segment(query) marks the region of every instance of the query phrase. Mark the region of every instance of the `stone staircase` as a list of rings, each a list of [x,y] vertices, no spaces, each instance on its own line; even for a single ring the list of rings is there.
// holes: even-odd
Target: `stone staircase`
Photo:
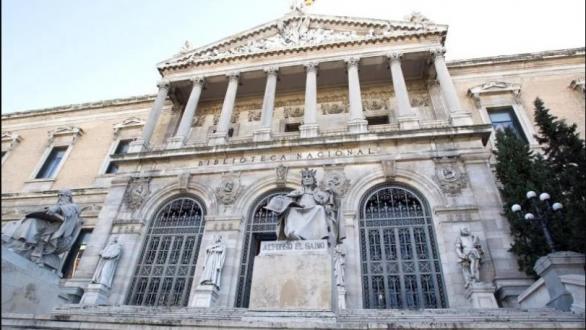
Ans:
[[[346,310],[339,313],[320,311],[255,311],[239,308],[184,308],[125,306],[99,306],[65,305],[55,309],[52,313],[41,315],[4,313],[2,317],[2,329],[153,329],[186,328],[209,329],[378,329],[425,329],[434,328],[467,329],[584,329],[584,315],[547,309],[467,309],[401,310]]]

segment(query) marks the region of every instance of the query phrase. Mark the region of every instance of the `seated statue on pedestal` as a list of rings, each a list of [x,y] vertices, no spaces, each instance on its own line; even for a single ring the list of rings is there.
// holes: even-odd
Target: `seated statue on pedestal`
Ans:
[[[279,220],[277,226],[277,240],[314,240],[325,239],[334,245],[340,243],[345,237],[343,229],[339,222],[335,198],[335,193],[329,189],[324,191],[317,187],[317,181],[315,177],[316,171],[307,169],[301,171],[302,177],[302,189],[293,191],[288,194],[274,197],[265,208],[279,214]]]
[[[69,250],[74,243],[81,229],[80,209],[78,205],[73,202],[71,190],[65,189],[58,192],[58,200],[57,204],[43,209],[43,210],[27,214],[23,219],[6,224],[2,229],[2,243],[10,249],[30,260],[42,266],[58,271],[61,263],[59,255]]]

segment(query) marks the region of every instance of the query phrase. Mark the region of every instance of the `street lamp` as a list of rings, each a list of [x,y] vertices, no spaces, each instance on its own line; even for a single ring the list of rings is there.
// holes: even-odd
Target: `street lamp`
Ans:
[[[549,210],[556,212],[561,210],[564,206],[558,202],[550,203],[551,196],[548,193],[544,192],[539,195],[540,204],[537,200],[537,194],[533,191],[529,191],[525,194],[530,205],[529,210],[534,212],[526,212],[523,218],[528,221],[536,220],[542,229],[546,242],[553,253],[556,252],[551,234],[548,228],[548,219],[546,216]],[[511,206],[512,211],[520,216],[522,212],[522,207],[518,203]]]

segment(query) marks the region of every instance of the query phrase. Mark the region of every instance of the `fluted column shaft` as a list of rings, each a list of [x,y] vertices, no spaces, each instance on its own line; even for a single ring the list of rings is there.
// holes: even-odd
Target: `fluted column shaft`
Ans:
[[[187,138],[192,125],[193,119],[195,115],[200,97],[203,89],[204,79],[200,77],[197,77],[190,80],[193,82],[193,86],[181,120],[176,134],[175,136],[184,140]]]
[[[390,62],[390,69],[392,78],[393,86],[397,108],[397,115],[400,119],[400,117],[410,117],[414,115],[411,106],[407,89],[401,66],[401,60],[402,54],[398,53],[393,53],[388,55]]]
[[[166,80],[161,80],[157,85],[159,89],[157,96],[154,103],[144,127],[142,137],[144,145],[146,146],[150,144],[150,140],[152,136],[162,109],[170,88],[170,83]]]
[[[219,135],[227,135],[229,128],[231,118],[234,108],[238,85],[239,77],[238,73],[233,73],[228,75],[229,81],[223,104],[216,132]]]
[[[434,65],[437,77],[440,84],[440,88],[444,97],[450,112],[460,112],[461,108],[454,84],[449,73],[446,65],[444,56],[445,50],[444,48],[438,48],[431,51],[433,58]]]
[[[311,63],[306,65],[306,82],[305,97],[304,120],[304,125],[313,124],[317,123],[317,63]]]
[[[272,119],[274,110],[274,106],[276,93],[277,79],[278,69],[273,67],[265,69],[267,76],[265,91],[263,101],[261,117],[261,124],[262,128],[269,129],[272,127]]]
[[[365,117],[363,111],[360,85],[358,68],[359,64],[359,58],[352,58],[347,60],[346,61],[347,65],[348,77],[348,88],[350,120],[352,121],[359,120],[364,120]]]

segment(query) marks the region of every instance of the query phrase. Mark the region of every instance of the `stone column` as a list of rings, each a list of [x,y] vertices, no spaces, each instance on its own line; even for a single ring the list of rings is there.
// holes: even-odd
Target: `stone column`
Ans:
[[[180,147],[184,145],[186,141],[189,137],[190,130],[192,126],[193,119],[195,115],[197,108],[198,103],[202,92],[204,81],[204,77],[195,77],[191,79],[193,86],[177,131],[175,135],[171,140],[170,147]]]
[[[170,82],[165,79],[160,81],[157,85],[159,87],[159,91],[144,127],[142,137],[134,141],[131,145],[129,152],[138,152],[143,150],[149,147],[151,138],[153,134],[165,101],[167,97],[170,87]]]
[[[367,122],[363,113],[361,93],[359,78],[359,58],[351,58],[344,61],[347,63],[348,81],[348,87],[349,107],[350,117],[348,123],[348,131],[351,133],[362,133],[367,131]]]
[[[318,63],[308,63],[306,66],[306,86],[305,95],[304,118],[303,125],[299,126],[300,131],[300,135],[302,138],[307,137],[314,137],[318,135],[319,131],[319,126],[317,123],[317,77]]]
[[[272,121],[272,116],[273,116],[277,82],[278,68],[276,67],[270,67],[263,70],[267,73],[267,77],[265,91],[263,101],[261,117],[261,128],[254,131],[253,136],[253,141],[267,141],[271,139]]]
[[[227,75],[229,79],[229,81],[223,104],[220,116],[216,130],[216,133],[213,134],[209,141],[210,145],[214,145],[225,144],[227,140],[230,122],[234,108],[239,80],[239,73],[231,73]]]
[[[411,129],[418,128],[419,124],[416,115],[411,106],[407,89],[401,66],[401,61],[402,53],[395,52],[388,55],[390,63],[390,68],[395,96],[397,116],[399,123],[401,129]]]
[[[456,90],[446,65],[444,55],[446,49],[442,47],[431,50],[432,55],[437,78],[440,84],[440,88],[444,97],[449,110],[450,118],[453,125],[472,125],[472,119],[470,113],[464,112],[461,108]]]

